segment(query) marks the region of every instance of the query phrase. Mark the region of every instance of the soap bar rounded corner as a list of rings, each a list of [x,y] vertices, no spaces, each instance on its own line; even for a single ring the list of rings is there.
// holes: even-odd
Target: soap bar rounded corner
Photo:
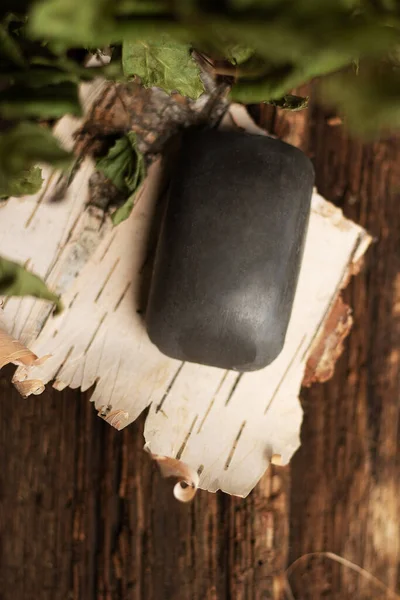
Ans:
[[[163,354],[175,359],[244,372],[263,369],[277,358],[282,350],[291,313],[304,246],[314,180],[314,167],[302,151],[279,140],[240,132],[209,130],[185,132],[170,187],[167,208],[159,238],[146,316],[146,327],[150,339]]]
[[[213,360],[208,360],[202,355],[197,356],[196,350],[192,349],[192,352],[181,353],[167,343],[170,335],[166,333],[161,322],[148,311],[146,314],[146,328],[147,334],[152,344],[163,354],[171,359],[200,364],[207,366],[236,371],[240,373],[253,372],[261,370],[272,364],[282,351],[285,341],[284,337],[275,344],[273,348],[269,348],[262,356],[258,356],[254,361],[243,364],[239,364],[230,360],[226,360],[223,354]]]

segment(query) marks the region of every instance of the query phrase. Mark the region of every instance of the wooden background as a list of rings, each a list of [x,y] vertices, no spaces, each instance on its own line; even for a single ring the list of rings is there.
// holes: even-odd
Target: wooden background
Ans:
[[[0,372],[0,600],[266,600],[284,597],[285,566],[306,552],[333,551],[366,568],[393,590],[400,590],[400,454],[398,450],[400,399],[400,142],[393,137],[383,142],[363,144],[352,139],[319,107],[292,116],[263,107],[253,109],[260,122],[288,141],[301,146],[315,161],[318,191],[344,209],[345,215],[365,225],[378,241],[369,252],[364,271],[349,285],[344,297],[354,308],[355,325],[333,379],[301,394],[305,413],[301,446],[289,468],[274,467],[246,500],[200,492],[191,505],[180,505],[173,499],[170,482],[162,481],[157,470],[143,451],[142,420],[119,434],[99,418],[85,396],[77,392],[46,392],[43,396],[22,400],[10,386],[7,369]],[[379,600],[392,597],[345,567],[320,556],[300,560],[289,578],[295,600]]]

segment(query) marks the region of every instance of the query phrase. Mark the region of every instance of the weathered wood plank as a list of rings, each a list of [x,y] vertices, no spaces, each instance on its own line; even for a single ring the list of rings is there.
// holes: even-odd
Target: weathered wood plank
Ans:
[[[3,598],[54,600],[78,599],[87,600],[135,600],[251,598],[276,598],[281,587],[281,574],[286,563],[287,543],[287,470],[274,467],[263,479],[256,492],[246,500],[199,492],[192,504],[183,506],[172,497],[172,483],[162,480],[155,465],[143,450],[143,419],[122,432],[116,431],[98,417],[85,396],[73,391],[50,391],[39,397],[22,400],[8,382],[7,372],[1,371],[0,442],[3,459],[1,472],[0,537],[2,541],[0,575]]]
[[[368,254],[364,271],[352,281],[344,296],[353,309],[354,323],[352,332],[345,345],[347,349],[337,365],[334,378],[327,384],[315,386],[303,394],[304,421],[302,431],[302,446],[291,463],[292,483],[290,561],[307,552],[326,550],[333,551],[358,564],[380,579],[393,590],[399,589],[400,531],[400,465],[399,452],[400,376],[400,177],[399,168],[400,140],[393,137],[379,143],[362,143],[350,140],[341,127],[332,127],[321,110],[315,109],[310,116],[308,149],[315,160],[318,190],[342,208],[346,216],[358,222],[377,238]],[[296,600],[338,599],[377,600],[390,597],[375,586],[344,567],[324,559],[316,558],[298,565],[291,579]]]

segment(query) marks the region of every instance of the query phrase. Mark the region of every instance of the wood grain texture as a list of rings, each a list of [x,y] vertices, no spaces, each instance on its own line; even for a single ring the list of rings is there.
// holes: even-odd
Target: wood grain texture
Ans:
[[[345,343],[345,352],[337,364],[334,378],[325,385],[317,385],[303,393],[304,421],[302,431],[302,445],[292,461],[290,561],[309,551],[333,551],[358,564],[380,579],[392,590],[400,590],[400,460],[399,456],[400,370],[400,140],[393,137],[374,143],[362,143],[350,139],[342,127],[329,126],[327,113],[315,108],[309,112],[303,144],[315,163],[318,191],[342,208],[346,216],[360,223],[377,239],[368,253],[364,270],[350,284],[343,297],[353,309],[354,323],[352,333]],[[377,600],[390,597],[375,586],[346,568],[321,557],[302,561],[296,568],[291,581],[296,600],[338,599]],[[290,127],[286,121],[275,125]]]
[[[281,597],[282,573],[287,560],[288,469],[275,467],[264,477],[256,492],[245,500],[200,491],[191,505],[180,504],[172,497],[172,483],[162,479],[155,465],[143,450],[143,419],[120,433],[99,418],[85,396],[71,391],[59,393],[50,391],[39,397],[22,400],[9,385],[7,372],[2,370],[0,381],[0,444],[3,460],[0,476],[0,533],[1,545],[0,568],[0,598],[55,600],[140,600],[189,599],[208,600],[253,598],[266,600]]]
[[[85,396],[71,390],[60,393],[49,390],[43,396],[22,400],[9,384],[6,369],[0,372],[0,449],[3,463],[0,472],[0,599],[9,600],[275,600],[282,595],[283,573],[287,558],[289,531],[288,507],[289,470],[274,467],[246,500],[200,492],[191,505],[179,505],[172,497],[172,483],[163,480],[143,449],[143,420],[118,433],[99,418]],[[325,113],[317,109],[290,115],[263,107],[258,113],[261,121],[286,139],[306,150],[315,161],[319,191],[342,207],[346,215],[367,227],[379,239],[368,255],[366,268],[350,285],[344,296],[354,309],[354,326],[332,381],[303,392],[305,418],[301,446],[291,465],[290,562],[306,552],[330,550],[359,563],[394,589],[399,586],[400,530],[400,459],[398,454],[400,343],[400,172],[396,169],[400,156],[400,143],[394,139],[374,144],[351,142],[341,128],[328,125]],[[296,600],[351,600],[380,600],[387,597],[344,567],[319,558],[299,563],[290,581]]]

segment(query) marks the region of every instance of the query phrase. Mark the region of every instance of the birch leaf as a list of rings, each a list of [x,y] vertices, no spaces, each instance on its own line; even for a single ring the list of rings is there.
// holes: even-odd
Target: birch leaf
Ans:
[[[61,302],[58,296],[51,292],[40,278],[26,270],[23,266],[0,256],[0,295],[9,296],[32,296],[50,301],[56,304],[56,312],[60,312],[62,308]]]
[[[57,140],[50,131],[38,125],[28,122],[21,122],[14,128],[0,135],[0,197],[4,197],[32,193],[38,190],[40,176],[39,169],[29,171],[38,162],[48,163],[61,168],[66,167],[70,162],[70,154],[61,148]]]
[[[302,110],[308,107],[308,102],[309,98],[290,94],[288,94],[277,100],[270,100],[268,103],[286,110],[297,111]]]
[[[143,31],[143,22],[135,22],[135,17],[151,18],[168,13],[168,4],[161,0],[113,0],[67,0],[44,0],[35,3],[31,10],[31,17],[29,28],[34,37],[54,40],[61,47],[85,45],[87,47],[97,47],[122,40],[127,31]],[[158,24],[156,20],[150,24],[153,31],[158,29]]]
[[[97,162],[97,169],[103,173],[119,190],[127,195],[127,200],[112,216],[113,224],[117,225],[129,217],[135,203],[136,193],[146,176],[146,168],[143,154],[138,150],[136,134],[134,132],[130,132],[118,140],[105,157],[101,159]]]
[[[39,167],[33,167],[25,171],[24,171],[17,177],[9,180],[7,188],[3,190],[0,187],[0,198],[6,198],[9,196],[18,197],[37,193],[40,189],[43,183],[42,172]]]
[[[131,183],[133,190],[131,194],[123,205],[114,212],[112,216],[112,221],[115,226],[127,219],[130,215],[136,202],[137,192],[139,188],[144,181],[146,176],[146,169],[144,161],[144,157],[140,155],[137,160],[136,171],[132,179],[131,178]]]
[[[56,85],[48,85],[37,88],[27,88],[23,85],[15,85],[2,92],[0,99],[0,113],[5,119],[28,118],[34,117],[44,119],[60,118],[66,114],[77,116],[81,116],[81,108],[78,95],[77,85],[70,81],[64,81]]]
[[[227,46],[225,49],[225,54],[227,59],[234,64],[239,65],[250,59],[254,53],[254,49],[240,44],[236,44],[232,46]]]
[[[32,12],[29,26],[32,34],[36,37],[42,37],[70,44],[74,43],[78,45],[82,44],[95,45],[100,38],[104,41],[109,34],[108,19],[112,13],[112,4],[106,0],[68,0],[68,2],[61,2],[57,0],[45,0],[34,4]]]
[[[132,178],[135,172],[138,153],[136,146],[136,136],[134,132],[131,132],[120,138],[110,149],[108,153],[105,157],[98,160],[96,167],[101,172],[122,192],[133,191],[131,188]]]
[[[326,103],[332,105],[347,118],[353,130],[366,136],[374,136],[378,130],[390,130],[400,125],[400,70],[384,64],[384,68],[376,69],[360,69],[360,73],[356,76],[351,72],[337,75],[323,82],[322,89],[322,96]]]
[[[6,26],[2,23],[0,23],[0,55],[2,58],[4,57],[13,64],[23,68],[26,66],[25,60],[21,50],[19,46],[9,33]]]
[[[123,44],[123,67],[125,75],[131,77],[136,75],[140,77],[143,85],[147,87],[157,86],[169,93],[176,91],[182,95],[196,100],[204,91],[204,86],[200,77],[200,72],[198,67],[191,55],[189,45],[185,43],[176,41],[164,34],[153,40],[142,40],[133,42],[127,41]]]

